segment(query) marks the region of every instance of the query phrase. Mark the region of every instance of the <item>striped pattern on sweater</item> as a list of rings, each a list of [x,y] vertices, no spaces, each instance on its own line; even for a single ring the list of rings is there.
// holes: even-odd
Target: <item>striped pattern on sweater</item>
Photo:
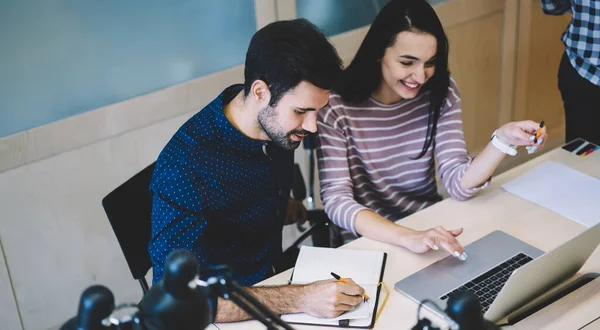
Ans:
[[[464,190],[459,183],[473,159],[467,154],[462,127],[460,95],[455,82],[452,78],[448,93],[437,127],[434,151],[431,146],[422,158],[414,159],[421,151],[426,137],[428,118],[429,92],[423,92],[413,99],[407,99],[391,105],[382,104],[371,98],[359,104],[345,103],[339,95],[331,94],[328,106],[318,112],[318,143],[317,154],[322,198],[326,212],[334,223],[356,234],[354,227],[356,216],[361,210],[370,209],[393,222],[442,200],[437,190],[434,156],[437,160],[437,170],[446,189],[454,199],[465,200],[471,197],[479,190],[489,185],[489,181],[480,187]]]

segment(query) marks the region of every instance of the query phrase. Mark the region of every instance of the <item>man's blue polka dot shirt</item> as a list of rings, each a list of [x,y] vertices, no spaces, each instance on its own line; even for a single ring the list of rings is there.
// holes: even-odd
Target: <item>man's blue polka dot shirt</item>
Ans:
[[[148,247],[152,262],[155,282],[162,278],[165,259],[171,251],[182,248],[192,251],[198,259],[202,268],[225,263],[233,268],[233,279],[243,285],[251,285],[263,279],[270,274],[273,264],[281,254],[283,220],[292,183],[293,163],[293,153],[265,142],[250,139],[234,128],[224,114],[223,107],[244,87],[238,84],[230,87],[183,125],[171,139],[158,157],[150,188],[153,197],[152,216],[152,237]]]

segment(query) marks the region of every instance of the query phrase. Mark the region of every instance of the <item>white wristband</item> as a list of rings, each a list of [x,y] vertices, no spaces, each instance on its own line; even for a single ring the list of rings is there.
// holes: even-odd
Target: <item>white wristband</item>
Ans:
[[[512,156],[515,156],[517,153],[516,147],[508,144],[499,139],[496,134],[498,130],[496,130],[492,135],[491,141],[494,146],[495,147],[499,150],[503,152]]]

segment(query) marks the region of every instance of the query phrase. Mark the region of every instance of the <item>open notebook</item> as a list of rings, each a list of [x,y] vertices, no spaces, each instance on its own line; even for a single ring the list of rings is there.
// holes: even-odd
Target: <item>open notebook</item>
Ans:
[[[370,328],[374,325],[380,290],[377,284],[382,281],[386,258],[386,253],[379,251],[323,248],[306,246],[302,246],[294,270],[291,280],[291,284],[305,284],[320,280],[332,279],[331,271],[345,278],[351,278],[365,289],[365,293],[370,297],[369,301],[359,304],[354,310],[346,312],[338,317],[329,319],[315,317],[302,313],[282,315],[282,319],[288,323],[325,325],[330,326],[343,326],[361,328]]]

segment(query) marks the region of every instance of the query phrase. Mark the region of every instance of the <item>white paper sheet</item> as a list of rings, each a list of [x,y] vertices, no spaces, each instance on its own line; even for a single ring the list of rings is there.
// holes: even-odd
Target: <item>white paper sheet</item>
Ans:
[[[508,192],[553,211],[581,224],[590,227],[600,222],[600,215],[598,211],[598,205],[600,205],[600,180],[559,163],[547,161],[502,186]]]

